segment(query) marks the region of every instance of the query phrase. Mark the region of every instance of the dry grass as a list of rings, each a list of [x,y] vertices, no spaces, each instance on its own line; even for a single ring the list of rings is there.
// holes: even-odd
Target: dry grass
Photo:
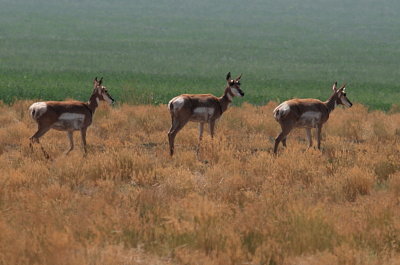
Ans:
[[[279,132],[278,125],[271,115],[275,102],[259,108],[245,103],[241,108],[231,108],[218,123],[216,138],[212,141],[207,133],[201,145],[200,159],[196,158],[198,126],[190,123],[178,135],[176,141],[176,156],[171,159],[168,154],[166,133],[170,125],[170,118],[166,106],[122,106],[114,108],[103,106],[96,112],[94,122],[88,132],[89,153],[87,157],[82,156],[79,134],[75,134],[76,148],[69,156],[62,155],[69,144],[65,133],[51,131],[42,138],[42,146],[52,155],[53,161],[45,160],[38,145],[32,154],[28,146],[28,137],[34,133],[36,126],[28,116],[27,108],[31,102],[20,101],[11,106],[0,105],[0,264],[270,264],[281,265],[304,264],[358,264],[363,265],[400,264],[400,152],[399,135],[400,114],[386,114],[379,111],[368,112],[364,106],[357,105],[348,110],[336,109],[323,131],[323,152],[306,148],[304,129],[293,131],[288,140],[288,149],[280,148],[277,157],[272,154],[273,139]]]

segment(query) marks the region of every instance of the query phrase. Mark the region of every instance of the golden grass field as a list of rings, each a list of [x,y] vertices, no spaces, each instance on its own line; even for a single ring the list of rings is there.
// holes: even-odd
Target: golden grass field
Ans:
[[[27,110],[32,101],[17,101],[12,106],[0,104],[0,264],[205,264],[334,265],[363,265],[400,264],[400,115],[396,112],[369,111],[364,106],[356,105],[349,109],[337,108],[323,129],[322,151],[307,148],[304,130],[294,130],[289,137],[287,149],[279,148],[277,157],[272,154],[273,140],[281,130],[271,114],[276,102],[259,107],[246,104],[228,109],[217,124],[216,137],[212,140],[206,130],[197,158],[198,124],[188,124],[176,137],[175,157],[170,159],[167,140],[170,118],[166,105],[154,106],[136,106],[126,105],[111,107],[103,105],[96,111],[93,123],[88,131],[88,156],[83,156],[79,133],[75,133],[75,149],[67,157],[62,153],[69,147],[66,132],[51,131],[41,138],[42,145],[53,159],[45,160],[38,144],[31,153],[28,139],[37,129]]]

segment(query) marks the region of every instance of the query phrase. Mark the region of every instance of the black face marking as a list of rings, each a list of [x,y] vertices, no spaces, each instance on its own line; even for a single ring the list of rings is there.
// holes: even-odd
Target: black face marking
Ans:
[[[115,101],[111,96],[110,94],[106,92],[107,95],[111,100],[113,103]]]
[[[109,91],[105,88],[107,87],[102,87],[104,95],[105,93],[109,99],[113,102],[115,101],[108,92]],[[103,99],[104,101],[104,96]]]

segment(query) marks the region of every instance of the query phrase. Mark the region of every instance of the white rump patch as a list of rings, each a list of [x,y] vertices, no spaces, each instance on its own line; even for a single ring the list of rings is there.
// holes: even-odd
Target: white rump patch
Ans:
[[[179,96],[176,97],[169,101],[168,105],[168,109],[171,109],[171,103],[173,106],[173,110],[175,111],[181,109],[183,107],[185,100],[183,97]]]
[[[286,116],[290,110],[290,108],[289,104],[286,103],[288,102],[284,102],[282,103],[274,109],[273,113],[276,120],[278,120],[282,117]]]
[[[47,110],[47,106],[46,102],[35,102],[37,103],[33,103],[29,108],[29,112],[32,118],[32,119],[36,120],[40,118]]]
[[[53,128],[60,130],[79,130],[83,127],[85,116],[84,114],[76,113],[64,113],[59,116],[58,121],[53,124]]]
[[[284,112],[286,112],[290,110],[290,108],[289,104],[286,103],[286,102],[282,102],[284,103],[280,104],[280,110]]]

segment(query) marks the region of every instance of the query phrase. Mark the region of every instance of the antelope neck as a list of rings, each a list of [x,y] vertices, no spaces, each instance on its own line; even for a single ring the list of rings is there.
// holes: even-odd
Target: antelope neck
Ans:
[[[227,94],[231,92],[227,90],[229,89],[226,89],[224,94],[223,96],[219,98],[219,103],[221,110],[221,114],[226,111],[229,105],[232,101],[233,95],[229,95]]]
[[[90,98],[88,102],[87,103],[88,108],[90,109],[92,114],[93,114],[98,106],[98,99],[97,95],[93,94]]]
[[[335,92],[325,103],[325,104],[327,107],[329,114],[332,110],[333,111],[337,104],[336,105],[337,95]]]

